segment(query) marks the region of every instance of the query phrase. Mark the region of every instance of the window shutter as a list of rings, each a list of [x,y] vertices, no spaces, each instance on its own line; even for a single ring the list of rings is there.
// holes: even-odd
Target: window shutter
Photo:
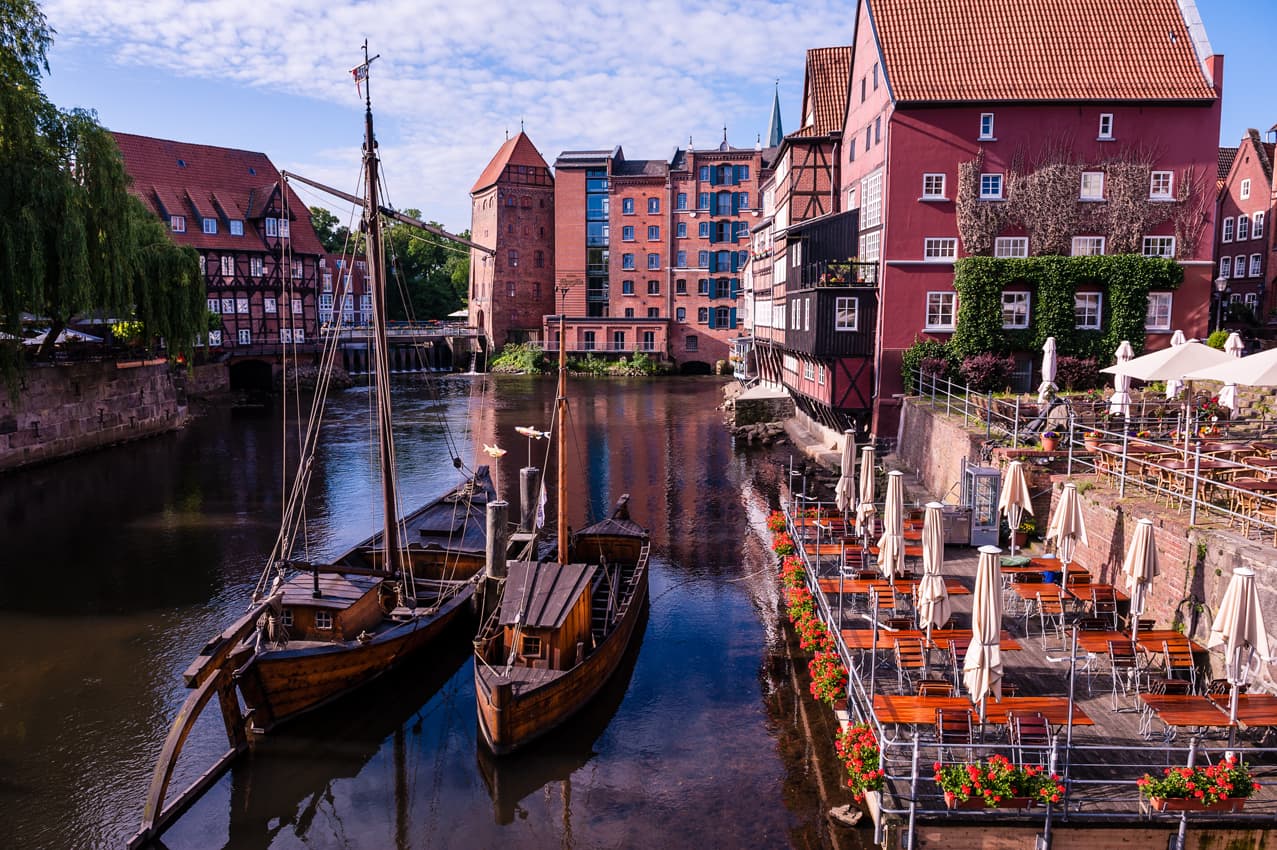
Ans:
[[[708,231],[710,244],[716,244],[718,241],[718,228],[714,224],[710,224]]]
[[[710,329],[714,329],[717,327],[716,322],[716,311],[712,308],[708,309],[707,321],[707,325]]]
[[[740,193],[732,193],[732,203],[731,210],[733,215],[738,214],[740,209]]]
[[[738,298],[739,292],[739,278],[731,278],[729,284],[730,299],[734,299]]]
[[[737,327],[737,309],[733,307],[729,309],[729,327],[733,329]]]
[[[709,183],[712,187],[718,185],[718,171],[717,167],[709,167]]]

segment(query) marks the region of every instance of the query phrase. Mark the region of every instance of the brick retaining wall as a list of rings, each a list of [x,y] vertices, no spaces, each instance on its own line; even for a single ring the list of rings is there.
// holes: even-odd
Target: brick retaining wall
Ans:
[[[901,465],[916,473],[924,489],[943,501],[957,502],[961,491],[960,482],[963,470],[963,460],[978,464],[983,436],[975,434],[962,427],[961,418],[950,419],[941,411],[932,411],[925,402],[914,399],[906,399],[901,409],[902,418],[896,455]]]

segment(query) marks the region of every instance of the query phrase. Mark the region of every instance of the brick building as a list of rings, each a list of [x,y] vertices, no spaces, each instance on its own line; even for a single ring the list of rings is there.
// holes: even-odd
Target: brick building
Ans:
[[[858,259],[877,263],[880,298],[874,368],[874,432],[894,434],[898,417],[902,354],[918,337],[949,339],[959,315],[953,268],[954,259],[978,253],[1010,257],[1046,254],[1138,253],[1174,257],[1184,269],[1184,281],[1175,291],[1152,294],[1146,345],[1160,348],[1175,327],[1194,337],[1206,333],[1212,273],[1211,245],[1223,61],[1211,48],[1192,0],[1108,0],[1087,4],[1061,4],[1045,0],[937,1],[923,7],[908,0],[864,0],[858,7],[852,69],[840,156],[843,208],[859,211]],[[1054,173],[1078,179],[1055,203],[1050,221],[1017,213],[1017,193],[1030,177],[1046,184]],[[1076,330],[1104,328],[1109,316],[1104,280],[1075,295]],[[1005,328],[1032,327],[1037,308],[1033,291],[1003,294]],[[1025,386],[1032,385],[1033,352],[1019,353]],[[1120,201],[1140,219],[1110,214]],[[1060,232],[1043,237],[1048,222]]]
[[[309,210],[283,181],[274,164],[262,153],[114,133],[135,195],[167,225],[175,242],[197,249],[207,288],[208,310],[221,316],[221,329],[209,332],[208,345],[238,358],[276,359],[288,344],[313,350],[318,340],[317,294],[323,249],[313,229]]]
[[[1271,225],[1277,198],[1277,186],[1273,178],[1274,142],[1262,140],[1259,130],[1250,129],[1232,154],[1220,186],[1214,236],[1214,252],[1216,275],[1226,281],[1226,290],[1216,297],[1224,302],[1244,305],[1263,323],[1273,310],[1272,293],[1275,271],[1270,259],[1271,251],[1277,248]]]
[[[527,135],[522,131],[504,142],[472,188],[472,241],[497,250],[493,257],[471,250],[469,313],[469,324],[482,330],[494,352],[511,342],[539,341],[543,316],[555,311],[554,273],[555,181],[547,165]]]

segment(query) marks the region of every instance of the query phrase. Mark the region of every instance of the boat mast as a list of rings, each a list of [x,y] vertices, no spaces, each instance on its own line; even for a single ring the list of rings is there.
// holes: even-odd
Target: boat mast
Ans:
[[[556,430],[557,436],[557,512],[558,557],[561,564],[568,564],[567,478],[566,469],[567,457],[565,428],[567,411],[565,333],[566,295],[567,291],[566,286],[563,290],[563,302],[559,319],[559,359],[558,386],[556,402],[557,414]]]
[[[363,45],[365,61],[355,72],[362,72],[366,107],[365,118],[365,139],[363,150],[365,176],[364,221],[366,236],[367,279],[373,283],[374,360],[377,419],[384,520],[385,569],[396,574],[402,573],[403,561],[399,537],[397,487],[389,389],[389,366],[386,315],[386,270],[382,252],[382,238],[378,192],[378,163],[371,105],[369,65],[377,56],[369,57],[366,39]]]

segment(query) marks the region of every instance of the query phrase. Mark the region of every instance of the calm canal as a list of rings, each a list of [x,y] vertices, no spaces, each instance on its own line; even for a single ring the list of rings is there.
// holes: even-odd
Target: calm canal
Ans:
[[[495,763],[477,742],[468,634],[455,634],[455,650],[413,665],[317,715],[285,728],[227,775],[163,837],[167,848],[359,848],[704,846],[822,846],[824,817],[804,760],[777,618],[775,585],[761,530],[789,454],[736,451],[716,409],[721,383],[710,379],[572,381],[572,468],[570,522],[576,527],[604,512],[618,493],[630,492],[633,517],[653,531],[652,604],[641,643],[611,686],[578,721],[526,754]],[[277,530],[282,495],[282,433],[278,408],[250,413],[212,409],[184,431],[0,478],[3,555],[0,565],[0,832],[7,846],[30,848],[119,847],[135,831],[154,759],[184,694],[180,674],[202,643],[241,613]],[[395,386],[403,505],[416,506],[456,482],[449,450],[471,464],[481,443],[498,443],[508,450],[498,474],[502,490],[511,491],[529,452],[515,425],[547,426],[554,389],[549,379],[480,376],[443,379],[436,399],[424,379],[405,378]],[[311,555],[334,555],[379,525],[365,390],[337,392],[315,471],[309,510]],[[214,703],[187,746],[174,785],[183,787],[226,746]]]

